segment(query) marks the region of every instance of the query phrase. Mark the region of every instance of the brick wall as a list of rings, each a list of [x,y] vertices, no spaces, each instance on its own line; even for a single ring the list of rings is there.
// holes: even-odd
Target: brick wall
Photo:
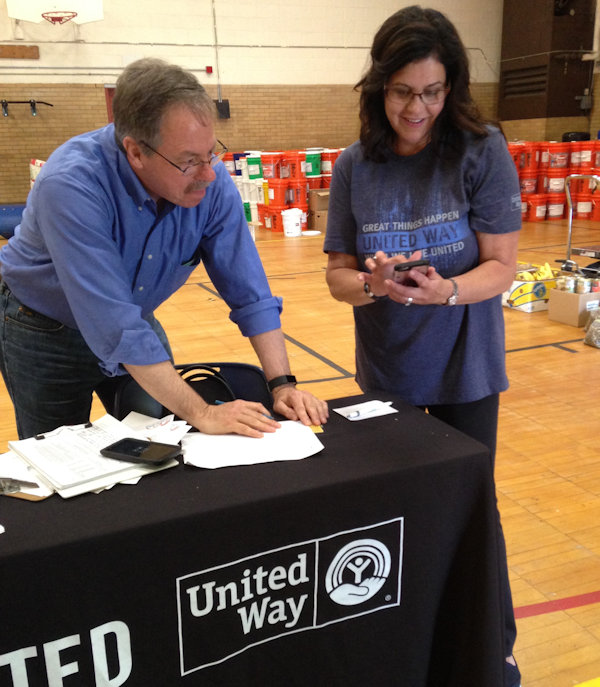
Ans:
[[[52,107],[39,104],[35,118],[28,104],[8,104],[8,117],[0,116],[0,204],[25,202],[29,188],[29,162],[31,158],[45,159],[60,144],[74,135],[103,126],[107,121],[104,87],[100,85],[30,84],[25,85],[9,84],[0,84],[0,99],[9,101],[34,100],[52,103]]]
[[[345,147],[358,137],[358,96],[349,85],[311,86],[228,86],[222,89],[221,98],[229,100],[231,115],[229,120],[217,120],[216,134],[232,151],[249,149],[266,150],[280,150],[311,147]],[[79,84],[17,85],[0,85],[0,100],[41,100],[52,103],[54,107],[38,106],[38,116],[32,117],[29,105],[9,105],[9,116],[0,118],[0,204],[25,202],[29,188],[29,160],[33,158],[46,159],[53,150],[70,137],[105,125],[108,121],[104,86]],[[211,96],[217,97],[216,88],[209,90]]]
[[[282,150],[317,146],[330,147],[345,147],[357,138],[359,129],[358,114],[358,94],[348,85],[280,86],[276,85],[230,86],[222,87],[221,98],[229,100],[231,119],[217,121],[216,134],[232,151],[252,149],[263,150]],[[0,204],[25,202],[29,188],[29,159],[34,158],[46,159],[55,148],[74,135],[103,126],[108,122],[104,86],[99,84],[58,84],[36,85],[0,84],[0,100],[37,100],[52,103],[53,107],[39,105],[37,117],[32,116],[28,105],[9,105],[9,116],[0,119]],[[507,139],[542,140],[559,139],[564,131],[591,130],[587,117],[569,119],[523,120],[502,123]],[[491,119],[497,117],[497,83],[475,83],[472,88],[473,94],[485,117]],[[591,123],[592,138],[600,127],[600,114]],[[217,98],[216,87],[208,87],[212,97]],[[594,111],[600,112],[600,104]]]

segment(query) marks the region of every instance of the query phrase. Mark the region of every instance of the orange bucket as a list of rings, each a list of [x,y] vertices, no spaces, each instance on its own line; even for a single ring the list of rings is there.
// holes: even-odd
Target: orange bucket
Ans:
[[[316,175],[314,176],[310,176],[306,177],[307,184],[309,190],[322,188],[322,175]]]
[[[257,203],[257,207],[258,219],[259,222],[263,228],[267,228],[265,220],[268,206],[262,203]]]
[[[596,221],[600,221],[600,196],[592,195],[592,220]]]
[[[546,214],[546,218],[550,220],[553,219],[563,219],[565,215],[566,204],[566,198],[564,193],[549,193],[548,198]]]
[[[306,155],[305,151],[295,150],[297,151],[284,151],[281,166],[281,178],[295,178],[297,179],[304,178],[305,174],[304,164],[305,164]]]
[[[288,179],[271,178],[267,180],[268,182],[268,187],[269,205],[280,206],[285,206],[287,202],[287,193],[289,185]]]
[[[548,180],[547,185],[547,189],[548,193],[565,193],[565,180],[568,175],[570,170],[567,168],[554,168],[550,167],[547,171],[546,175]]]
[[[323,174],[321,178],[321,187],[324,188],[328,188],[331,186],[331,182],[332,176],[331,174]]]
[[[289,181],[287,199],[288,204],[298,208],[301,205],[307,204],[308,200],[307,189],[307,178],[299,179],[291,178]]]
[[[527,199],[527,207],[526,220],[532,222],[543,221],[546,219],[547,201],[547,194],[530,194]]]
[[[595,145],[595,141],[574,141],[570,143],[571,149],[571,173],[589,174],[594,162]]]
[[[284,229],[282,212],[289,208],[285,205],[280,206],[269,204],[269,209],[271,220],[271,231],[275,233],[283,233]]]
[[[521,194],[535,194],[537,191],[538,180],[537,169],[533,167],[529,167],[520,170],[519,175]]]
[[[578,219],[592,219],[593,210],[592,195],[591,193],[579,193],[573,203],[573,215]]]
[[[508,148],[509,152],[518,171],[523,167],[524,151],[524,146],[523,142],[512,142],[508,144]]]
[[[549,168],[559,168],[561,169],[568,168],[570,157],[570,152],[571,150],[569,142],[548,142],[549,160]]]
[[[324,175],[329,175],[332,173],[335,162],[340,153],[339,149],[326,149],[321,152],[321,173]]]
[[[281,166],[283,158],[283,152],[262,152],[261,157],[263,173],[263,177],[266,179],[275,178],[281,178]]]
[[[537,157],[538,161],[538,170],[546,170],[549,166],[549,153],[548,142],[544,141],[536,142]]]

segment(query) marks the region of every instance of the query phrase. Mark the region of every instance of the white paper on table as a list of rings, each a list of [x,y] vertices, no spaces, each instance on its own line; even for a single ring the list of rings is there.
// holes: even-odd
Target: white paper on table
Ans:
[[[173,414],[168,415],[163,418],[159,419],[132,411],[121,421],[126,425],[148,440],[158,442],[172,444],[178,444],[181,440],[190,430],[191,426],[182,420],[175,420]]]
[[[379,416],[395,413],[399,412],[391,406],[392,401],[373,400],[349,406],[334,409],[334,411],[351,421],[356,421],[368,419]]]
[[[99,491],[112,485],[178,465],[178,461],[174,459],[158,465],[153,465],[115,460],[101,455],[100,449],[120,439],[130,436],[136,437],[134,430],[110,415],[105,415],[92,423],[76,426],[64,426],[43,435],[41,440],[34,437],[22,440],[8,442],[9,447],[21,456],[25,462],[29,463],[37,474],[37,479],[54,488],[64,499],[90,491]]]
[[[324,447],[311,428],[295,421],[282,421],[280,427],[273,433],[264,433],[263,438],[254,438],[231,434],[225,435],[210,435],[199,432],[187,434],[182,441],[184,463],[203,468],[212,468],[246,465],[286,460],[299,460],[320,452]]]

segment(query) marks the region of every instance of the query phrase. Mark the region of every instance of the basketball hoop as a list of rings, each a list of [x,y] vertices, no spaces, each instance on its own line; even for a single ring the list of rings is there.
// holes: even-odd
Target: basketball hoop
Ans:
[[[42,13],[42,17],[54,25],[59,24],[64,24],[72,19],[77,16],[77,12],[71,11],[49,11]]]

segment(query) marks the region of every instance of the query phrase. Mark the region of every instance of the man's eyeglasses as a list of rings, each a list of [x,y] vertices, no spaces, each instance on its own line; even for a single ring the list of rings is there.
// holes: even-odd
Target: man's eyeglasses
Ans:
[[[433,105],[438,104],[444,100],[449,91],[449,87],[440,87],[428,88],[419,93],[406,86],[394,86],[392,87],[386,87],[384,90],[386,96],[391,102],[399,104],[407,104],[413,97],[418,96],[425,105]]]
[[[173,162],[151,146],[145,141],[141,140],[140,143],[159,156],[186,176],[192,175],[197,167],[203,165],[208,165],[211,167],[215,167],[224,157],[228,150],[228,149],[222,142],[217,139],[218,150],[211,154],[210,160],[200,160],[182,167]]]

